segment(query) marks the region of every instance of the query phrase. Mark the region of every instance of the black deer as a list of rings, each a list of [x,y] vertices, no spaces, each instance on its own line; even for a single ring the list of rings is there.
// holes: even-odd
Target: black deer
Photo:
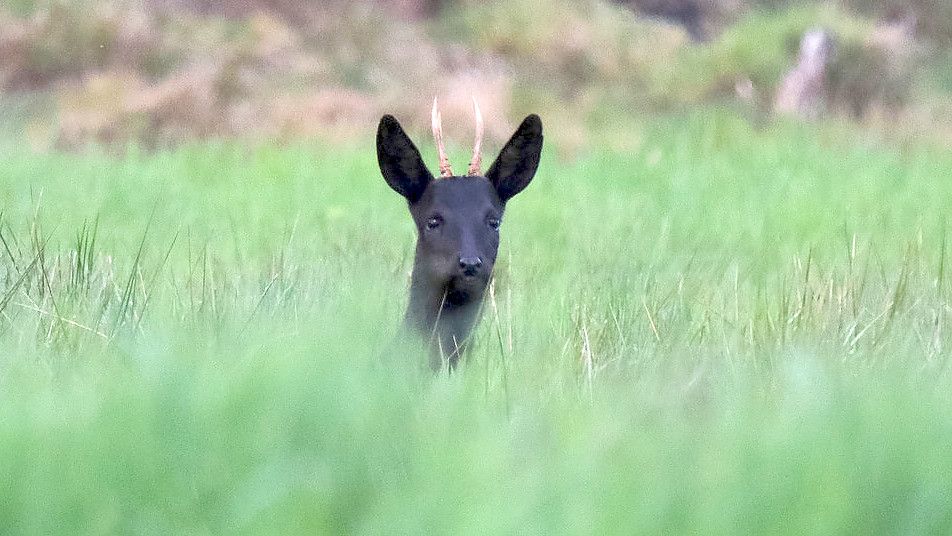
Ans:
[[[418,234],[405,326],[410,332],[428,342],[431,367],[438,371],[446,363],[452,370],[463,353],[467,339],[478,318],[484,294],[491,277],[499,244],[499,230],[506,202],[525,188],[533,178],[539,162],[543,139],[541,119],[533,114],[525,118],[485,175],[481,174],[482,119],[474,100],[477,136],[467,176],[454,176],[443,144],[440,115],[434,99],[432,115],[432,127],[439,154],[440,179],[435,179],[424,163],[418,150],[394,117],[386,114],[380,121],[377,134],[378,162],[384,178],[391,188],[407,199]]]

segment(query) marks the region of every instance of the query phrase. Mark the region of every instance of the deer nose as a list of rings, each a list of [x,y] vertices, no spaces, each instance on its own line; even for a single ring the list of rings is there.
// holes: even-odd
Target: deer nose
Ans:
[[[460,257],[459,262],[459,266],[463,273],[468,276],[475,276],[482,264],[480,257]]]

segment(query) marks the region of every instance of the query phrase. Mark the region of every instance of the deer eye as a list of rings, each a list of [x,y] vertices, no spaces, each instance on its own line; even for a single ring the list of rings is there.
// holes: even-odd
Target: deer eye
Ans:
[[[443,220],[439,215],[430,217],[427,221],[425,225],[427,230],[433,230],[437,228],[442,224]]]
[[[488,216],[486,221],[488,226],[495,230],[499,229],[501,223],[500,219],[496,217],[490,216],[489,218]]]

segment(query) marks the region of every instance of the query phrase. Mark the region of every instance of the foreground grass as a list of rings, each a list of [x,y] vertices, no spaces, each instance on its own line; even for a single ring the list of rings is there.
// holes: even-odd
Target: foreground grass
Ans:
[[[379,360],[402,314],[413,236],[405,208],[379,177],[371,149],[319,146],[251,149],[210,144],[157,155],[37,155],[12,150],[0,163],[3,250],[0,259],[0,527],[10,533],[623,533],[638,532],[773,533],[946,533],[952,525],[952,410],[946,229],[952,202],[952,154],[882,148],[839,131],[781,126],[758,133],[726,113],[703,113],[662,121],[640,134],[632,154],[592,153],[569,165],[546,158],[535,183],[509,206],[496,285],[467,365],[451,377],[422,374],[418,356]]]

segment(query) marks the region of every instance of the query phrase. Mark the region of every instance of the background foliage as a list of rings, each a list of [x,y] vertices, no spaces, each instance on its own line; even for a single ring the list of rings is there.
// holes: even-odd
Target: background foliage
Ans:
[[[8,3],[0,9],[0,103],[15,131],[36,147],[76,148],[91,142],[122,146],[130,142],[150,147],[169,147],[190,139],[230,137],[289,140],[304,136],[337,138],[358,136],[383,112],[395,113],[424,131],[429,100],[439,94],[447,122],[468,124],[470,96],[478,96],[486,113],[490,136],[500,142],[512,130],[514,118],[533,111],[544,113],[559,134],[556,144],[569,157],[582,148],[628,137],[625,122],[641,123],[644,116],[701,104],[728,103],[745,108],[756,118],[769,115],[773,94],[784,74],[795,64],[799,39],[808,28],[823,28],[835,35],[837,51],[828,72],[829,113],[890,135],[948,141],[950,37],[946,2],[819,2],[648,0],[626,2],[533,0],[511,2],[425,1],[299,2],[235,0],[224,2],[180,2],[173,0],[44,1]],[[751,81],[754,99],[738,99],[737,85]]]

